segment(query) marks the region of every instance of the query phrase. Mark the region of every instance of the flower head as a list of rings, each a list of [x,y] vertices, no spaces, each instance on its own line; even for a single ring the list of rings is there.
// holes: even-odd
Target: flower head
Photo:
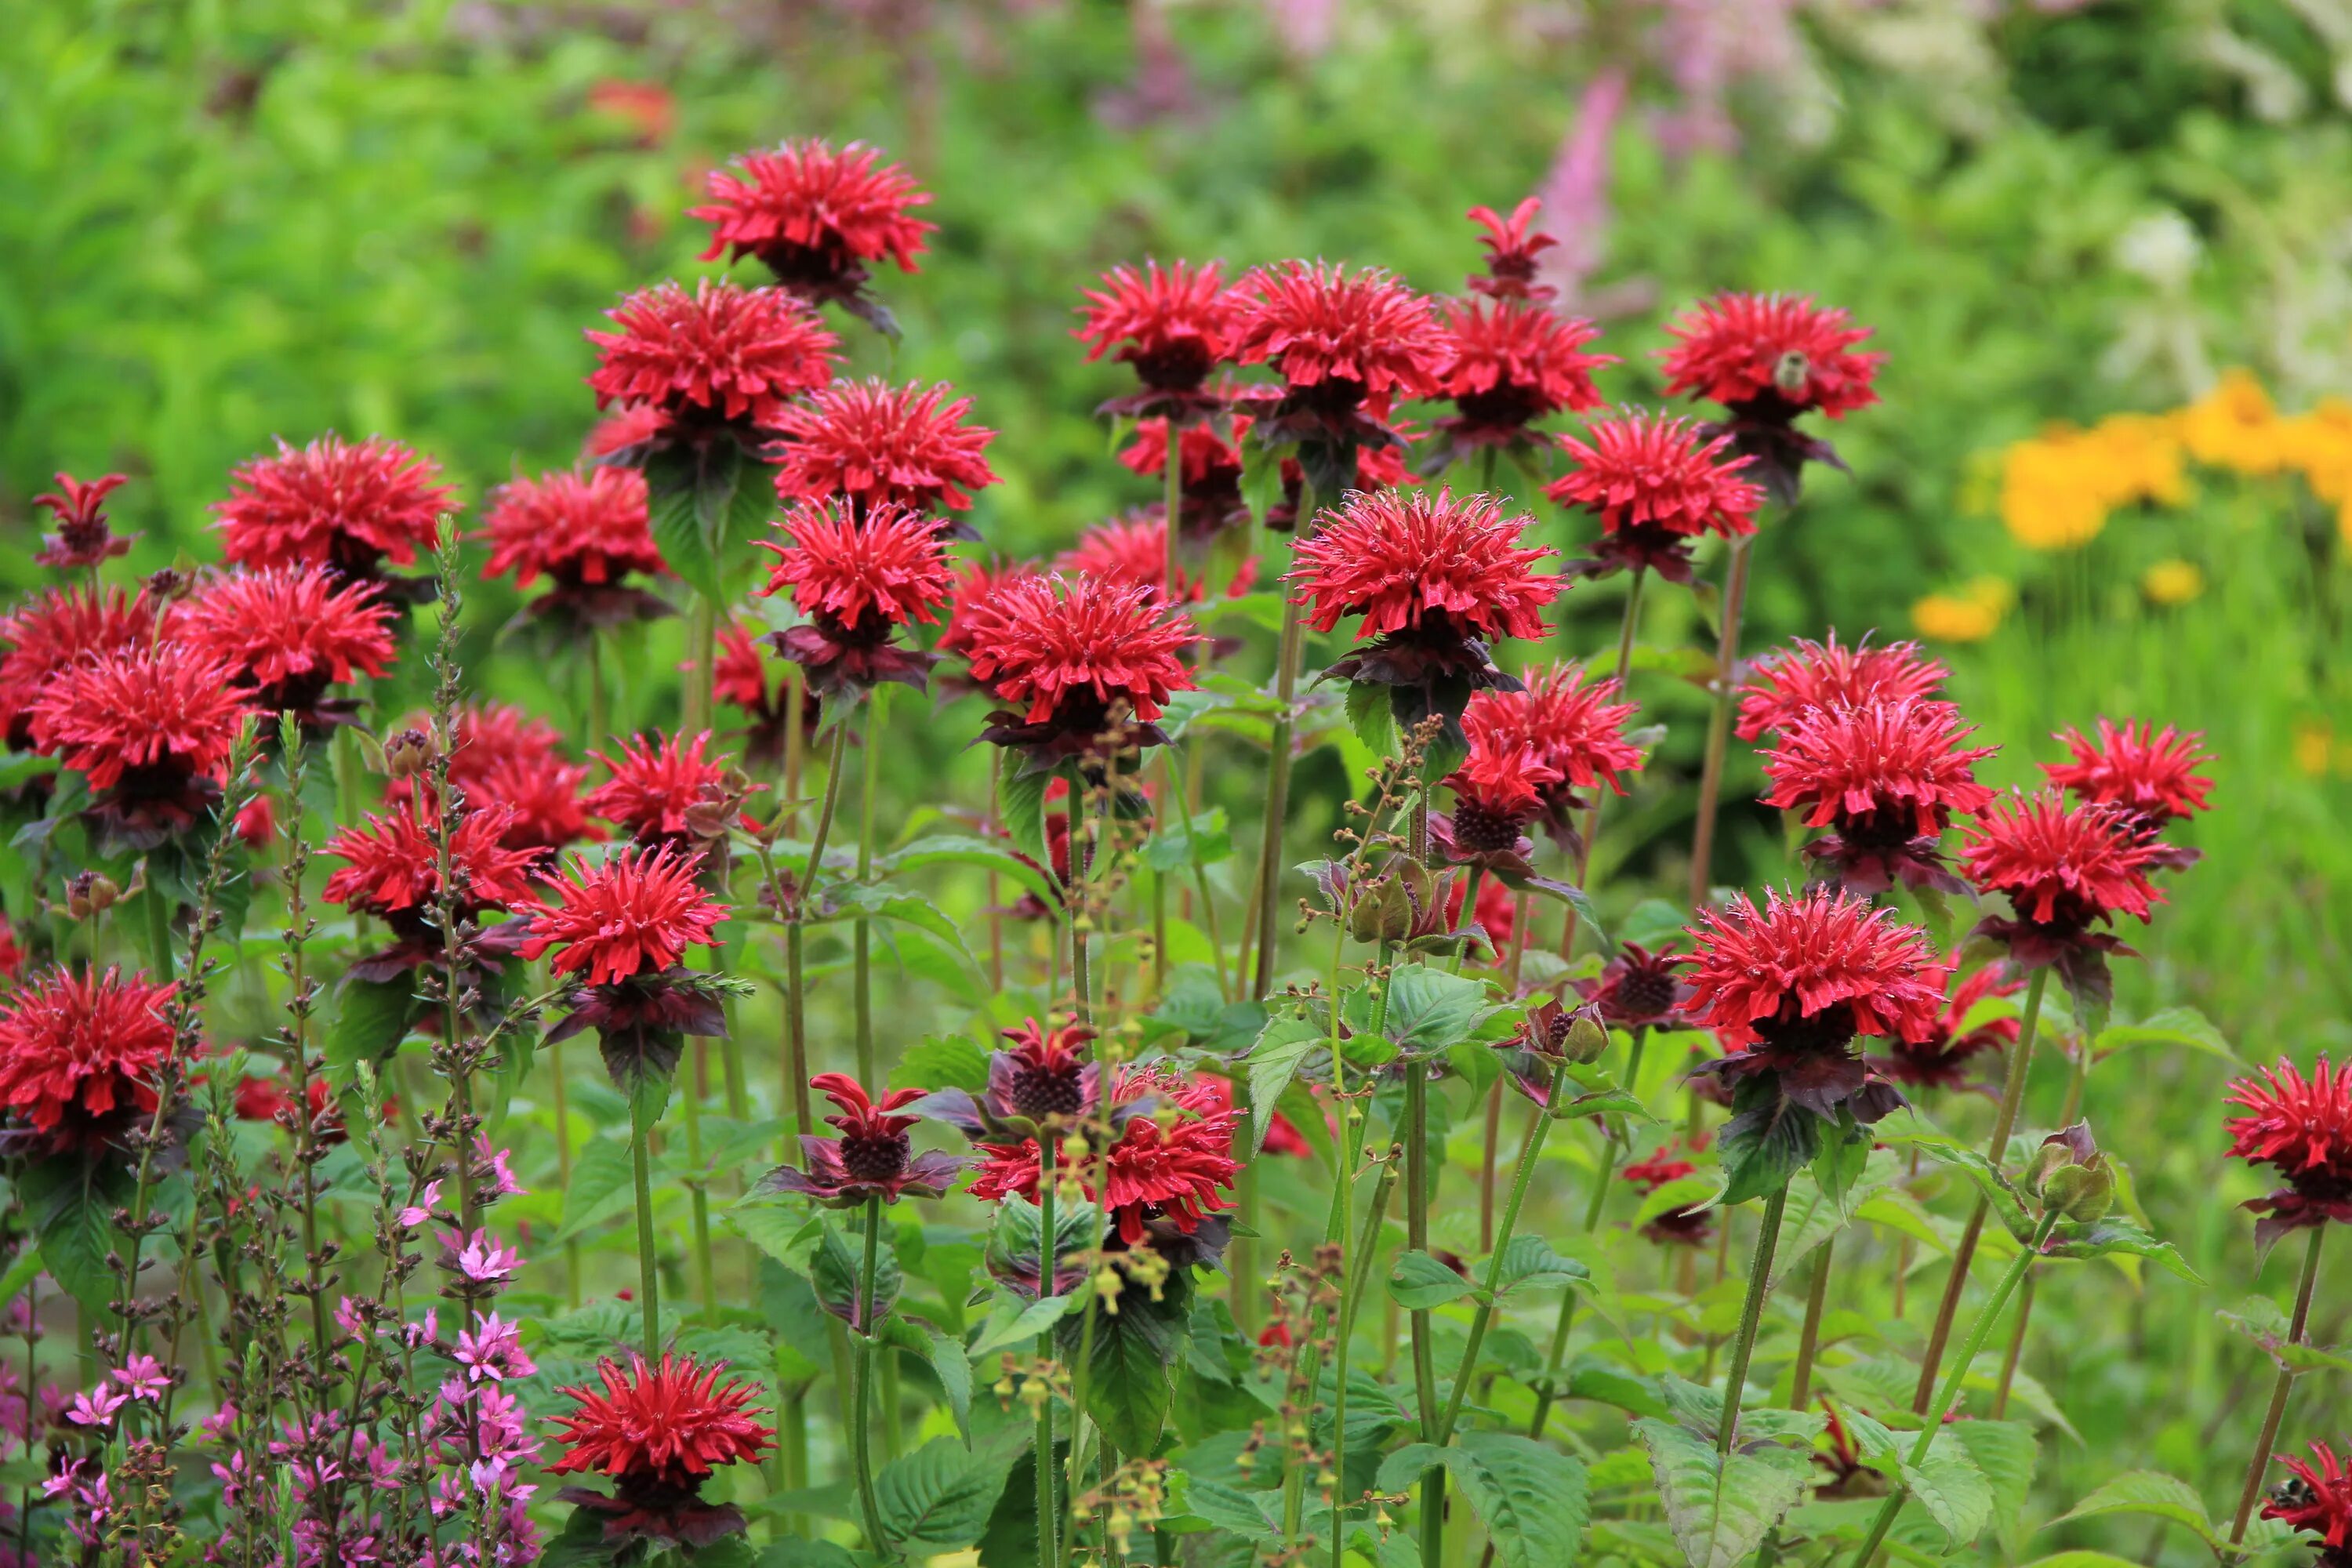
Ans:
[[[133,536],[113,536],[104,509],[105,497],[128,481],[125,474],[110,473],[85,483],[62,471],[54,476],[58,490],[35,495],[32,503],[51,512],[58,531],[44,536],[44,549],[33,558],[39,564],[67,570],[88,568],[128,552]]]
[[[1431,817],[1431,837],[1442,844],[1447,858],[1458,864],[1474,864],[1522,877],[1530,873],[1522,826],[1542,811],[1546,789],[1560,783],[1559,773],[1525,742],[1498,741],[1491,731],[1471,732],[1464,762],[1442,782],[1455,796],[1454,811],[1445,820]]]
[[[1056,574],[1019,577],[1002,584],[987,600],[986,636],[968,650],[972,675],[1007,707],[993,716],[987,738],[1000,744],[1019,745],[1039,758],[1082,756],[1097,752],[1104,733],[1118,730],[1126,745],[1157,744],[1160,735],[1153,725],[1170,694],[1195,684],[1181,655],[1198,638],[1186,620],[1165,613],[1149,588]]]
[[[1673,1027],[1689,990],[1680,972],[1693,962],[1692,956],[1664,947],[1654,952],[1639,944],[1625,941],[1596,979],[1578,983],[1577,990],[1610,1026],[1625,1029]]]
[[[454,489],[439,481],[439,465],[395,441],[376,437],[354,444],[330,434],[297,449],[280,441],[277,455],[254,458],[232,471],[230,496],[215,505],[224,553],[230,562],[252,568],[323,564],[351,577],[375,578],[384,562],[404,567],[435,546],[440,518],[453,509]]]
[[[1027,563],[975,562],[966,566],[955,581],[947,611],[945,625],[936,645],[940,651],[968,657],[984,637],[991,637],[997,623],[993,604],[998,592],[1013,582],[1045,575],[1037,567]]]
[[[1055,560],[1055,569],[1070,575],[1087,575],[1106,582],[1143,586],[1159,599],[1168,582],[1167,528],[1156,511],[1131,515],[1095,525],[1081,535],[1077,542]],[[1179,564],[1172,572],[1177,604],[1201,603],[1209,591],[1205,577],[1196,578]],[[1232,597],[1246,592],[1255,581],[1256,562],[1255,557],[1244,560],[1225,592]]]
[[[1958,971],[1959,955],[1956,952],[1946,960],[1951,981],[1948,996],[1937,1016],[1935,1029],[1923,1038],[1889,1037],[1886,1054],[1872,1062],[1890,1080],[1912,1088],[1954,1089],[1963,1086],[1969,1063],[1982,1053],[2004,1048],[2016,1042],[2021,1022],[2011,1012],[1978,1019],[1975,1016],[1983,1004],[2015,995],[2024,984],[1995,964],[1980,967],[1960,978]]]
[[[1788,729],[1810,709],[1885,702],[1925,702],[1937,695],[1950,672],[1943,664],[1924,655],[1918,644],[1906,640],[1874,647],[1866,637],[1858,644],[1841,646],[1833,630],[1822,643],[1801,638],[1757,660],[1748,682],[1741,688],[1736,734],[1744,741],[1755,741],[1768,732]]]
[[[1472,694],[1462,718],[1465,739],[1498,749],[1525,743],[1553,777],[1540,787],[1542,816],[1555,840],[1567,847],[1573,839],[1572,814],[1587,804],[1578,792],[1606,787],[1622,795],[1625,790],[1622,775],[1642,767],[1643,751],[1627,737],[1626,725],[1639,711],[1636,704],[1616,701],[1622,689],[1616,679],[1588,682],[1581,668],[1552,665],[1529,672],[1520,690],[1483,690]]]
[[[935,1151],[914,1155],[907,1131],[921,1118],[897,1112],[922,1098],[924,1090],[911,1089],[894,1089],[877,1103],[856,1079],[836,1072],[812,1078],[811,1084],[838,1109],[824,1120],[838,1131],[832,1139],[805,1133],[801,1140],[807,1170],[781,1166],[761,1182],[761,1190],[803,1193],[831,1207],[858,1207],[870,1196],[894,1203],[904,1194],[934,1198],[943,1195],[966,1162]]]
[[[2031,796],[2011,793],[1983,807],[1969,829],[1962,853],[1966,875],[1980,889],[2007,895],[2015,919],[1987,921],[1979,929],[2008,942],[2012,961],[2027,968],[2120,950],[2115,938],[2090,930],[2128,913],[2147,921],[2152,906],[2163,900],[2147,875],[2158,854],[2129,814],[2098,803],[2068,807],[2053,788]]]
[[[667,570],[650,533],[647,482],[637,469],[602,465],[585,471],[557,470],[536,479],[517,479],[494,493],[478,537],[490,544],[483,577],[514,574],[517,588],[529,588],[544,574],[553,582],[555,592],[534,604],[536,614],[563,613],[588,626],[610,624],[662,613],[659,602],[620,584],[628,573],[661,575]]]
[[[36,595],[0,619],[0,642],[9,646],[0,659],[0,719],[9,748],[22,750],[31,747],[31,706],[41,689],[58,673],[89,657],[153,642],[175,629],[180,607],[153,601],[147,595],[76,586],[57,588]]]
[[[2327,1443],[2313,1442],[2309,1461],[2284,1454],[2276,1457],[2290,1471],[2290,1479],[2273,1491],[2261,1512],[2263,1519],[2280,1521],[2296,1531],[2317,1536],[2323,1548],[2314,1568],[2344,1568],[2352,1563],[2352,1473]]]
[[[2263,1216],[2258,1228],[2258,1242],[2265,1246],[2286,1231],[2336,1221],[2352,1224],[2352,1077],[2321,1056],[2308,1078],[2285,1058],[2256,1077],[2234,1081],[2227,1101],[2249,1112],[2228,1122],[2231,1157],[2273,1167],[2285,1179],[2286,1185],[2248,1205]]]
[[[711,240],[702,258],[757,256],[782,287],[814,301],[835,300],[864,316],[878,310],[864,299],[871,264],[887,260],[911,273],[934,226],[912,213],[931,200],[900,165],[884,161],[880,151],[855,142],[840,149],[817,139],[787,141],[774,150],[746,153],[729,169],[712,171],[705,182],[709,203],[689,209],[689,216],[711,224]]]
[[[1449,349],[1438,376],[1441,392],[1456,404],[1457,416],[1438,424],[1453,439],[1456,450],[1529,442],[1531,422],[1560,412],[1598,407],[1601,400],[1591,379],[1595,370],[1617,363],[1614,356],[1582,352],[1599,332],[1590,321],[1559,316],[1543,306],[1519,302],[1475,300],[1452,302],[1444,312]]]
[[[580,790],[591,773],[587,765],[570,762],[561,751],[562,737],[552,726],[511,705],[490,703],[465,706],[457,713],[448,763],[449,783],[472,805],[507,807],[513,815],[500,841],[507,848],[557,850],[584,838],[603,838],[604,830],[592,826]],[[396,788],[392,798],[406,799],[406,790]]]
[[[1535,282],[1540,253],[1559,244],[1555,237],[1533,227],[1544,204],[1537,196],[1523,198],[1507,220],[1485,205],[1474,207],[1465,216],[1483,230],[1479,242],[1486,253],[1485,274],[1469,276],[1466,285],[1472,291],[1499,300],[1545,300],[1553,297],[1557,290]]]
[[[1240,488],[1244,468],[1238,442],[1250,425],[1247,415],[1234,416],[1229,437],[1210,422],[1181,426],[1179,434],[1180,486],[1178,527],[1186,537],[1211,538],[1228,527],[1246,522],[1250,514]],[[1139,476],[1157,478],[1164,475],[1168,453],[1168,421],[1164,416],[1142,418],[1136,423],[1133,440],[1118,453],[1119,463]]]
[[[599,751],[590,754],[607,767],[612,777],[589,794],[583,805],[592,814],[612,823],[642,846],[667,844],[684,849],[711,837],[706,811],[711,800],[743,794],[724,763],[705,756],[711,736],[704,731],[694,735],[626,739],[617,757]]]
[[[178,628],[189,646],[232,668],[238,689],[250,690],[257,709],[291,714],[315,731],[351,720],[352,700],[327,697],[327,688],[351,682],[358,672],[382,677],[394,657],[393,611],[367,584],[341,581],[329,569],[315,565],[228,573],[210,582],[186,606]]]
[[[1671,581],[1689,581],[1692,542],[1708,534],[1732,539],[1753,534],[1762,493],[1743,476],[1744,458],[1725,459],[1730,437],[1710,435],[1688,419],[1630,410],[1589,423],[1583,439],[1564,436],[1559,441],[1574,466],[1546,487],[1546,494],[1562,506],[1580,506],[1598,515],[1603,530],[1593,561],[1580,569],[1591,574],[1627,569],[1652,569]]]
[[[983,455],[995,432],[963,421],[971,400],[953,396],[948,384],[892,386],[878,379],[835,383],[780,414],[775,427],[785,438],[774,454],[779,464],[774,483],[781,500],[839,500],[859,516],[889,504],[927,514],[970,508],[972,491],[998,481]]]
[[[946,1121],[974,1138],[1012,1142],[1040,1128],[1072,1125],[1096,1104],[1099,1069],[1088,1056],[1095,1031],[1076,1023],[1048,1028],[1033,1017],[1002,1034],[1009,1047],[990,1053],[987,1089],[978,1098],[962,1089],[943,1089],[926,1096],[912,1108],[917,1114]]]
[[[601,1473],[614,1483],[610,1498],[571,1488],[566,1499],[605,1516],[606,1539],[638,1537],[699,1546],[743,1528],[742,1515],[732,1507],[703,1504],[698,1495],[701,1482],[720,1467],[756,1460],[775,1442],[772,1429],[759,1421],[753,1384],[721,1380],[726,1364],[664,1354],[657,1367],[633,1354],[626,1369],[608,1359],[596,1368],[601,1389],[572,1385],[560,1391],[574,1402],[570,1410],[552,1418],[564,1453],[548,1468],[557,1474]]]
[[[347,863],[329,875],[321,898],[403,927],[420,927],[428,919],[437,920],[441,892],[440,846],[414,811],[404,807],[384,815],[367,814],[363,826],[343,826],[329,839],[323,853]],[[513,818],[509,807],[491,806],[464,811],[449,837],[448,856],[457,893],[453,905],[460,920],[474,920],[485,911],[529,907],[534,900],[530,877],[539,857],[532,850],[506,847],[503,841]]]
[[[2160,730],[2139,721],[2128,721],[2120,728],[2104,716],[2098,721],[2095,741],[2071,728],[2056,737],[2073,753],[2070,763],[2042,765],[2052,784],[2071,792],[2078,801],[2113,805],[2131,813],[2150,829],[2160,829],[2173,820],[2206,811],[2212,782],[2199,770],[2214,757],[2201,749],[2202,732],[2183,733],[2168,724]]]
[[[1120,265],[1104,275],[1097,287],[1085,291],[1084,321],[1072,334],[1087,344],[1089,363],[1109,354],[1133,366],[1145,391],[1105,405],[1105,412],[1125,415],[1196,416],[1216,400],[1199,395],[1211,371],[1229,358],[1244,300],[1227,286],[1216,262],[1199,265],[1180,261],[1167,268],[1149,260],[1142,271]]]
[[[1812,408],[1834,418],[1878,401],[1871,384],[1885,355],[1853,349],[1871,335],[1870,329],[1852,326],[1844,310],[1819,307],[1808,295],[1723,293],[1703,302],[1665,329],[1676,342],[1661,355],[1668,395],[1692,395],[1720,403],[1738,412],[1780,409],[1782,417]]]
[[[105,1142],[121,1131],[131,1113],[152,1112],[156,1103],[154,1072],[173,1051],[173,1035],[163,1008],[175,991],[173,984],[150,984],[142,973],[128,979],[111,966],[102,973],[58,968],[47,971],[15,990],[0,1006],[0,1103],[53,1148],[81,1149]]]
[[[39,750],[58,753],[65,766],[82,773],[100,797],[97,811],[102,826],[127,847],[149,848],[193,825],[226,781],[231,749],[249,710],[235,681],[235,668],[189,645],[168,642],[95,655],[61,671],[42,687],[31,708],[30,734]]]
[[[1823,889],[1787,897],[1771,890],[1761,910],[1742,893],[1691,931],[1696,944],[1685,1010],[1698,1026],[1713,1029],[1727,1047],[1782,1044],[1840,1045],[1858,1035],[1923,1038],[1934,1032],[1943,1001],[1945,968],[1918,931],[1897,923],[1892,911]]]
[[[955,586],[940,531],[922,515],[893,503],[884,503],[860,517],[846,502],[800,502],[784,523],[790,544],[762,543],[780,557],[762,595],[787,590],[810,621],[771,637],[779,651],[804,668],[812,689],[821,692],[864,689],[890,679],[921,688],[932,656],[895,645],[896,629],[914,620],[929,624],[954,595]]]
[[[614,984],[662,972],[678,963],[689,945],[719,945],[710,931],[726,918],[726,911],[697,885],[701,856],[681,856],[667,846],[623,850],[599,866],[577,855],[548,880],[562,901],[537,901],[520,954],[528,961],[555,948],[552,970],[559,974],[575,974],[590,984]]]
[[[585,334],[599,348],[599,366],[587,379],[601,409],[618,404],[639,404],[660,410],[664,438],[697,442],[728,432],[740,438],[779,426],[789,400],[823,386],[833,377],[838,342],[810,306],[778,289],[748,289],[705,279],[691,294],[673,280],[628,296],[607,314],[619,330]]]
[[[1961,889],[1945,868],[1937,843],[1955,813],[1972,814],[1993,799],[1993,792],[1975,780],[1973,765],[1999,750],[1963,743],[1974,732],[1946,702],[1898,700],[1809,709],[1780,732],[1763,764],[1771,786],[1762,803],[1801,814],[1806,826],[1834,830],[1805,851],[1848,889],[1866,896],[1885,890],[1896,879],[1913,889],[1932,885],[1950,893]]]
[[[1446,353],[1446,341],[1427,300],[1382,272],[1299,260],[1256,269],[1242,285],[1246,298],[1233,349],[1237,363],[1268,363],[1286,384],[1283,395],[1267,409],[1265,437],[1279,445],[1301,440],[1386,446],[1392,438],[1382,425],[1395,401],[1433,395]]]

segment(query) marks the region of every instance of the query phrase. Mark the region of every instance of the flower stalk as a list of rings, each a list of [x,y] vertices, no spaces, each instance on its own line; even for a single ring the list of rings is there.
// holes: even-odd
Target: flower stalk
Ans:
[[[2242,1543],[2261,1495],[2292,1389],[2294,1373],[2283,1364],[2279,1369],[2232,1522],[2229,1543],[2234,1547]],[[2310,1308],[2314,1298],[2326,1225],[2312,1226],[2290,1321],[2288,1343],[2298,1345],[2306,1342]]]

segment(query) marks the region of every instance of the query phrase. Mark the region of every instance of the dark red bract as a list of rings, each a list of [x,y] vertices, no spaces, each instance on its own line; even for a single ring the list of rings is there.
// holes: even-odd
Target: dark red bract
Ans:
[[[898,1089],[876,1102],[855,1079],[837,1072],[812,1078],[811,1084],[838,1109],[824,1120],[838,1131],[835,1138],[803,1133],[800,1142],[808,1168],[780,1167],[762,1181],[761,1190],[801,1193],[832,1207],[856,1207],[873,1197],[892,1204],[903,1196],[938,1197],[943,1195],[966,1162],[937,1152],[913,1154],[908,1131],[920,1117],[898,1111],[924,1097],[922,1089]]]

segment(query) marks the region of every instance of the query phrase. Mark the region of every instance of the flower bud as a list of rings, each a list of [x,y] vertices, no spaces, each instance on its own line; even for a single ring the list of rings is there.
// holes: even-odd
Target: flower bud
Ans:
[[[1579,1065],[1588,1065],[1598,1060],[1605,1053],[1608,1044],[1608,1032],[1595,1010],[1589,1003],[1572,1015],[1563,1037],[1561,1053],[1568,1061]]]
[[[174,602],[186,598],[194,590],[195,581],[192,573],[167,566],[153,573],[144,582],[144,590],[150,598],[159,604]]]
[[[2067,1220],[2088,1224],[2106,1215],[2114,1201],[2114,1178],[2103,1157],[2091,1165],[2064,1165],[2051,1173],[2041,1193],[2046,1205],[2060,1212]]]
[[[423,774],[438,754],[438,744],[429,731],[418,726],[409,726],[393,733],[383,742],[384,769],[387,775],[395,780],[411,778]]]
[[[121,896],[121,889],[115,882],[101,873],[85,870],[73,875],[67,883],[67,907],[68,914],[77,921],[86,921],[110,909]]]

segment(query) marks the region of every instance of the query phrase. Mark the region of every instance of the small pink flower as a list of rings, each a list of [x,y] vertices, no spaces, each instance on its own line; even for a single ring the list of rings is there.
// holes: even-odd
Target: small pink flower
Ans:
[[[201,1419],[197,1425],[198,1433],[204,1440],[226,1442],[232,1439],[240,1415],[235,1404],[224,1404],[217,1411]]]
[[[402,1331],[403,1342],[411,1350],[428,1347],[438,1337],[437,1309],[428,1308],[421,1320],[404,1324]]]
[[[489,1173],[489,1188],[480,1195],[485,1200],[526,1194],[528,1191],[520,1186],[510,1167],[511,1150],[493,1149],[488,1138],[477,1135],[475,1146],[477,1166],[488,1165]]]
[[[160,1361],[150,1354],[142,1353],[131,1356],[124,1366],[117,1370],[114,1374],[131,1399],[157,1404],[163,1394],[170,1387],[172,1380]]]
[[[403,1208],[397,1217],[397,1222],[402,1229],[413,1229],[422,1226],[433,1217],[433,1211],[439,1200],[441,1183],[436,1180],[427,1184],[421,1195],[421,1203]]]
[[[101,1380],[92,1390],[76,1394],[68,1414],[68,1419],[75,1424],[94,1427],[103,1427],[110,1426],[121,1408],[129,1402],[129,1396],[116,1391],[109,1382]]]
[[[446,1253],[444,1263],[470,1282],[488,1285],[505,1285],[522,1268],[524,1261],[519,1252],[501,1244],[486,1229],[478,1229],[468,1235],[455,1231],[442,1232],[441,1239]]]
[[[456,1348],[456,1360],[465,1369],[468,1382],[502,1381],[508,1376],[528,1377],[537,1370],[520,1344],[518,1324],[502,1321],[495,1312],[479,1320],[476,1329],[460,1332]]]

